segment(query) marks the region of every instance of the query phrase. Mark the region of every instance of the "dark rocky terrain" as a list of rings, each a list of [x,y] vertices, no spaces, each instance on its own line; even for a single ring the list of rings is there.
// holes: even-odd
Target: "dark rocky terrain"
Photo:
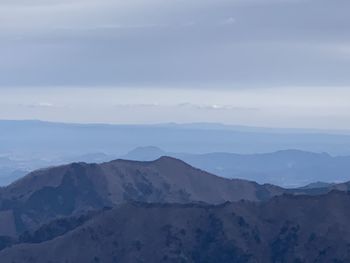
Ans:
[[[142,162],[119,160],[101,164],[75,163],[68,165],[39,170],[32,173],[5,188],[0,189],[0,236],[16,236],[27,230],[35,229],[42,224],[49,222],[60,217],[83,214],[87,211],[100,209],[131,201],[151,203],[180,203],[203,202],[211,204],[215,204],[243,199],[255,201],[262,201],[283,193],[284,189],[270,185],[260,185],[253,182],[235,179],[224,179],[192,167],[184,162],[168,157],[163,157],[155,161]]]
[[[346,192],[333,191],[325,195],[315,196],[304,196],[283,195],[261,203],[246,201],[216,205],[194,204],[151,204],[131,203],[121,205],[111,210],[98,214],[73,230],[51,240],[35,244],[17,244],[0,252],[1,263],[16,262],[56,263],[67,262],[171,262],[244,262],[350,262],[350,229],[348,225],[350,218],[350,195]],[[45,232],[50,232],[50,227],[58,228],[53,224],[41,230],[41,235],[46,236]]]

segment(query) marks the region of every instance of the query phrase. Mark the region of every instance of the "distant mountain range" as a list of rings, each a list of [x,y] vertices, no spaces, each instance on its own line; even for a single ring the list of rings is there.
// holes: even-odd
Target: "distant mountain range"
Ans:
[[[28,173],[29,169],[27,170],[25,169],[27,168],[22,165],[22,163],[12,160],[10,158],[3,156],[4,157],[0,157],[0,186],[5,185],[6,185],[23,176],[27,173]]]
[[[194,166],[211,173],[227,178],[238,178],[257,182],[261,184],[267,183],[289,188],[304,186],[311,183],[309,187],[313,187],[313,183],[320,181],[326,184],[344,182],[350,180],[350,156],[334,156],[324,153],[314,153],[297,150],[285,150],[271,153],[253,154],[219,153],[198,154],[167,152],[157,147],[149,146],[151,147],[138,147],[126,154],[119,156],[119,158],[131,160],[146,161],[156,160],[162,156],[170,156],[184,161]],[[65,163],[76,162],[99,163],[115,159],[114,155],[109,155],[102,153],[91,153],[77,156],[64,156],[52,160],[32,159],[24,160],[5,157],[0,157],[0,185],[7,185],[33,170],[46,167],[61,165]]]
[[[60,165],[72,162],[80,162],[99,163],[121,158],[139,160],[153,160],[165,155],[181,159],[195,166],[212,173],[229,178],[238,178],[252,180],[262,183],[269,183],[287,187],[297,187],[317,181],[338,182],[349,180],[349,157],[344,156],[350,155],[350,131],[329,131],[317,130],[261,128],[205,123],[181,124],[133,125],[81,124],[68,124],[37,121],[0,121],[0,186],[7,185],[31,171],[41,168]],[[139,148],[143,145],[154,145],[158,147]],[[344,157],[331,157],[342,154]],[[294,151],[284,149],[300,149]],[[326,152],[332,155],[324,154],[320,152]]]
[[[180,159],[194,166],[214,174],[227,178],[239,178],[247,180],[255,181],[259,183],[268,183],[286,187],[298,187],[320,181],[331,183],[334,182],[344,182],[350,180],[350,156],[344,156],[334,157],[324,153],[314,153],[297,150],[287,150],[270,153],[258,154],[213,153],[203,154],[173,153],[164,151],[156,147],[138,147],[122,157],[123,158],[133,160],[146,161],[153,160],[165,155]]]
[[[32,171],[43,168],[61,165],[63,164],[75,162],[80,162],[99,163],[111,160],[113,159],[113,157],[102,153],[91,153],[89,154],[84,154],[76,156],[63,156],[57,157],[53,159],[46,159],[48,158],[40,159],[39,157],[35,158],[22,159],[6,157],[0,157],[0,187],[8,185],[18,179],[22,177]]]
[[[87,153],[103,153],[116,156],[121,155],[139,146],[154,145],[170,152],[205,153],[216,152],[232,152],[244,154],[271,152],[288,149],[297,149],[314,152],[327,152],[333,155],[350,155],[350,131],[330,131],[316,130],[260,128],[205,123],[181,124],[135,125],[80,124],[69,124],[34,121],[8,121],[2,120],[0,124],[0,154],[12,154],[24,157],[53,159],[59,156],[83,155]]]
[[[15,245],[0,252],[1,263],[19,262],[23,263],[100,262],[106,263],[119,262],[214,262],[227,263],[231,262],[246,263],[260,262],[264,263],[291,262],[349,262],[350,229],[348,226],[350,218],[350,194],[343,192],[334,192],[316,197],[283,195],[259,204],[246,201],[218,205],[196,204],[153,204],[131,203],[122,205],[110,210],[100,212],[90,217],[60,219],[42,227],[28,236],[22,243]]]

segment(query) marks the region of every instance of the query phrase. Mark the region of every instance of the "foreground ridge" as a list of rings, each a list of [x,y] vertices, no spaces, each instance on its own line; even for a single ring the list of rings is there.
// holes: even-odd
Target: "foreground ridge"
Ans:
[[[58,262],[140,262],[264,262],[348,262],[350,258],[348,249],[350,242],[350,231],[348,227],[350,216],[350,197],[349,192],[333,191],[327,194],[316,196],[303,196],[283,195],[261,203],[242,201],[217,205],[193,204],[152,204],[134,203],[124,204],[101,213],[64,235],[38,244],[19,244],[0,252],[1,262]],[[50,227],[44,230],[50,232]]]

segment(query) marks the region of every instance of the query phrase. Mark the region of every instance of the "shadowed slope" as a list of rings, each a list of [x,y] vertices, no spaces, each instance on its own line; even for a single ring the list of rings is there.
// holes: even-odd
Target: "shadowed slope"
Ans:
[[[249,181],[221,178],[195,168],[179,160],[168,157],[162,157],[155,161],[145,162],[118,160],[101,164],[72,163],[73,164],[40,170],[32,173],[20,180],[1,190],[0,195],[0,215],[6,213],[7,218],[11,218],[9,214],[13,213],[16,229],[10,234],[15,235],[29,229],[34,229],[39,225],[61,216],[67,216],[82,213],[88,210],[100,209],[106,206],[111,206],[130,201],[168,203],[204,202],[213,204],[244,199],[257,201],[268,199],[275,195],[281,194],[284,190],[280,188],[268,185],[260,185]]]
[[[262,203],[243,202],[222,204],[217,206],[200,204],[126,204],[112,210],[105,212],[65,235],[52,240],[38,244],[22,244],[3,250],[0,254],[2,262],[38,262],[68,262],[185,262],[284,262],[349,262],[350,231],[348,224],[350,217],[350,195],[344,192],[333,192],[320,196],[292,196],[284,195]]]

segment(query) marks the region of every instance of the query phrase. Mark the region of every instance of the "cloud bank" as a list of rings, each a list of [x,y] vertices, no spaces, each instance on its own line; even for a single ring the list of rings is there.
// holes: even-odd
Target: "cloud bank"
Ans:
[[[186,0],[132,0],[128,1],[110,0],[61,1],[55,0],[44,1],[6,0],[0,2],[0,87],[13,86],[116,86],[157,86],[165,88],[172,86],[187,86],[201,88],[205,86],[225,88],[246,88],[253,87],[318,85],[323,86],[339,86],[350,85],[350,76],[347,71],[350,66],[350,35],[348,31],[350,24],[350,2],[346,0],[243,0]]]

